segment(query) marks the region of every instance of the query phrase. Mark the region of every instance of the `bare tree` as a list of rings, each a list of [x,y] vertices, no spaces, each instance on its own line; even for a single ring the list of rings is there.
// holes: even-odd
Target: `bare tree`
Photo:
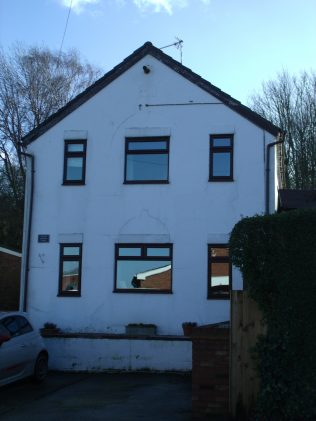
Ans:
[[[252,96],[250,106],[261,115],[268,119],[280,127],[286,132],[284,148],[285,162],[285,182],[287,188],[309,189],[316,188],[316,75],[313,71],[301,73],[299,76],[291,76],[284,70],[276,79],[262,84],[262,92]]]
[[[24,167],[23,146],[20,141],[24,135],[44,121],[51,115],[94,82],[99,76],[100,72],[89,64],[82,61],[75,49],[65,53],[58,53],[43,47],[27,47],[20,45],[16,45],[7,54],[0,49],[0,194],[10,198],[11,202],[16,210],[17,216],[22,221],[25,171]],[[0,243],[4,241],[0,237]]]

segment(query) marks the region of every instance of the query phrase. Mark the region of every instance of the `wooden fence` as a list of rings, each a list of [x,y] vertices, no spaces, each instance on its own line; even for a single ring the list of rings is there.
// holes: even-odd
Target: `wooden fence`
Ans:
[[[12,252],[9,250],[4,249],[0,247],[0,311],[15,311],[19,309],[20,276],[21,264],[21,255],[18,253]]]
[[[255,364],[251,356],[251,348],[255,345],[258,335],[265,333],[265,327],[262,322],[262,315],[255,301],[251,299],[246,291],[232,291],[231,298],[231,323],[230,346],[230,414],[234,417],[242,419],[246,419],[254,404],[259,390],[259,379],[255,370]]]

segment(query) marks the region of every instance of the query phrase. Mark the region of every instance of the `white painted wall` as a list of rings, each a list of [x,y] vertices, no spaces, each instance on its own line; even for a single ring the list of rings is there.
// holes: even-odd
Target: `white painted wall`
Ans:
[[[50,356],[49,363],[50,370],[73,371],[94,371],[98,372],[106,370],[144,370],[173,371],[190,371],[192,368],[192,344],[190,340],[186,341],[146,340],[103,339],[63,338],[45,338],[44,341]]]
[[[264,134],[262,130],[224,105],[201,105],[145,107],[145,104],[204,102],[220,102],[152,57],[147,56],[92,98],[48,131],[28,147],[28,152],[34,154],[36,159],[35,188],[28,301],[28,310],[35,325],[39,327],[46,321],[57,323],[59,327],[69,331],[123,332],[126,324],[135,322],[156,323],[160,334],[180,334],[182,321],[195,321],[199,324],[217,323],[229,319],[229,302],[224,300],[207,300],[207,244],[216,239],[225,243],[234,225],[241,217],[263,213],[265,204],[264,187]],[[114,243],[123,242],[173,242],[173,294],[113,294],[114,276]],[[132,134],[146,136],[170,134],[170,183],[166,185],[123,185],[125,137]],[[61,236],[83,237],[82,297],[57,297],[58,287],[59,243]],[[62,186],[64,139],[72,135],[74,130],[87,134],[86,186]],[[209,134],[234,133],[234,182],[208,182],[209,164]],[[37,234],[50,234],[49,244],[37,243]],[[145,76],[142,65],[149,65],[152,71]],[[266,142],[274,141],[273,137],[265,133]]]

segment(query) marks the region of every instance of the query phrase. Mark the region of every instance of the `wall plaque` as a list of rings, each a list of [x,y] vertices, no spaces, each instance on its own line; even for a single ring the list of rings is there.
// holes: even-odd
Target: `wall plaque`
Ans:
[[[49,243],[50,239],[50,235],[46,234],[41,234],[39,235],[38,236],[38,243]]]

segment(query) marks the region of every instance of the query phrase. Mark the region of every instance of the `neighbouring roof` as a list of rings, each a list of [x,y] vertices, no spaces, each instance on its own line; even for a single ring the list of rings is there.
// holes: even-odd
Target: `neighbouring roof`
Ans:
[[[143,280],[144,280],[148,277],[162,273],[171,270],[171,265],[168,265],[154,269],[149,270],[142,272],[140,272],[135,275],[136,279]]]
[[[16,257],[20,257],[21,259],[22,255],[22,254],[18,252],[2,247],[0,247],[0,253],[3,253],[16,256]]]
[[[279,210],[305,209],[309,209],[313,208],[316,209],[316,190],[310,190],[288,189],[279,189]]]
[[[203,78],[169,56],[156,47],[150,42],[146,42],[143,46],[136,50],[129,56],[89,87],[48,118],[48,119],[31,131],[23,138],[23,143],[28,144],[35,140],[49,129],[84,103],[117,78],[144,57],[149,54],[163,63],[184,77],[222,102],[227,106],[259,127],[276,136],[281,130],[281,129],[250,109]]]

